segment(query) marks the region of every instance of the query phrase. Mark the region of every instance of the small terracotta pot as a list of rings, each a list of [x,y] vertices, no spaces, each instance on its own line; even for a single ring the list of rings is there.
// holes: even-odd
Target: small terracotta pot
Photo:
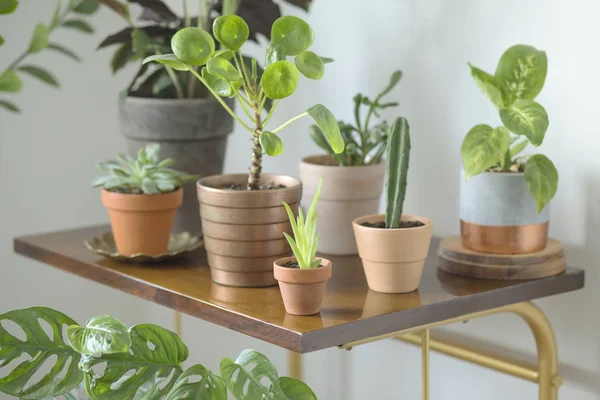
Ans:
[[[177,209],[183,202],[183,189],[180,188],[172,192],[153,195],[143,194],[128,194],[113,192],[102,189],[102,203],[108,210],[113,234],[118,252],[122,255],[129,256],[136,254],[157,255],[167,251],[169,240]]]
[[[206,251],[213,281],[223,285],[239,287],[263,287],[278,284],[273,275],[273,261],[290,254],[291,250],[282,233],[292,234],[292,230],[282,201],[287,202],[296,214],[302,192],[302,185],[299,180],[288,176],[261,174],[261,185],[270,183],[285,185],[282,189],[248,191],[244,190],[230,190],[224,188],[230,184],[243,185],[247,183],[248,174],[232,174],[228,175],[217,175],[201,179],[197,184],[198,194]]]
[[[275,279],[279,280],[279,285],[285,308],[287,313],[295,315],[312,315],[320,312],[322,303],[324,297],[327,281],[332,277],[332,264],[330,260],[321,258],[321,267],[312,269],[303,269],[282,267],[281,265],[289,261],[295,261],[296,257],[285,257],[275,261],[273,265]]]
[[[433,222],[428,218],[402,214],[402,221],[419,221],[426,224],[420,227],[395,229],[376,228],[361,226],[363,222],[376,223],[386,220],[382,213],[358,218],[353,221],[353,226],[355,234],[359,255],[362,260],[368,285],[371,290],[384,293],[405,293],[414,291],[418,288],[422,275],[424,263],[428,253],[433,231]]]
[[[357,254],[357,250],[351,223],[355,218],[378,212],[384,182],[386,163],[364,166],[339,166],[332,157],[326,155],[305,157],[300,164],[300,173],[306,195],[302,198],[301,205],[305,212],[310,206],[319,183],[320,178],[324,179],[319,200],[316,207],[319,217],[319,230],[321,234],[321,239],[319,243],[319,250],[320,254],[343,255]]]

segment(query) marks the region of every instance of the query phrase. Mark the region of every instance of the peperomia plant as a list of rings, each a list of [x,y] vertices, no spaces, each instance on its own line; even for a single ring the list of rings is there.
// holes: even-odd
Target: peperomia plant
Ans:
[[[461,152],[466,178],[488,171],[499,172],[524,172],[524,176],[538,211],[541,212],[546,205],[555,195],[558,184],[558,173],[552,161],[542,154],[520,155],[530,143],[536,147],[542,145],[549,123],[548,116],[543,106],[533,100],[542,91],[547,72],[547,57],[545,52],[526,45],[515,45],[507,50],[501,57],[494,76],[470,64],[472,75],[480,89],[491,100],[498,110],[503,125],[495,128],[484,124],[477,125],[470,130],[463,142]]]
[[[403,206],[405,198],[411,145],[408,121],[405,118],[401,117],[395,120],[390,130],[387,146],[387,167],[386,200],[385,227],[393,229],[402,227],[402,223],[401,219],[403,211]]]
[[[387,108],[397,106],[398,102],[382,102],[383,97],[394,88],[402,77],[402,72],[398,70],[391,75],[390,82],[374,100],[359,93],[353,97],[355,125],[345,123],[342,121],[338,121],[345,144],[345,148],[341,154],[336,154],[328,143],[324,134],[320,127],[316,125],[311,125],[310,134],[314,142],[328,153],[341,166],[357,166],[379,164],[385,151],[389,126],[387,121],[383,120],[370,127],[371,116],[379,117],[381,111]],[[363,117],[361,111],[361,106],[366,106],[367,110],[363,125],[362,121]]]
[[[238,400],[293,399],[317,400],[314,393],[304,382],[288,377],[279,377],[276,369],[266,356],[253,350],[243,350],[235,361],[227,358],[221,360],[219,376],[199,363],[184,370],[181,364],[188,358],[189,350],[177,334],[157,325],[143,324],[128,328],[119,320],[110,316],[93,317],[84,327],[61,312],[46,307],[33,307],[10,311],[0,315],[0,368],[9,369],[0,380],[0,392],[23,399],[39,399],[58,398],[72,400],[78,399],[81,385],[89,399],[102,400],[128,399],[171,400],[200,399],[227,400],[227,390]],[[63,333],[66,326],[66,338]]]
[[[174,170],[168,167],[174,163],[174,159],[168,158],[161,161],[157,158],[160,150],[160,143],[150,143],[138,151],[137,160],[125,154],[118,155],[121,162],[109,161],[97,165],[100,169],[109,173],[94,180],[92,186],[97,187],[101,186],[106,190],[132,194],[156,194],[173,191],[180,187],[186,182],[198,180],[198,176]]]
[[[323,131],[334,152],[339,153],[344,150],[344,142],[335,117],[324,105],[317,104],[274,129],[268,130],[266,128],[276,109],[280,100],[291,95],[297,87],[300,73],[310,79],[320,79],[324,74],[324,63],[331,60],[322,58],[308,49],[314,41],[314,34],[310,26],[300,18],[289,16],[278,18],[271,27],[271,43],[265,54],[265,71],[260,75],[256,59],[244,59],[240,50],[249,37],[249,27],[243,19],[236,15],[223,15],[214,20],[213,35],[221,45],[221,50],[216,50],[211,34],[200,28],[188,27],[176,32],[171,42],[172,54],[158,55],[145,58],[144,63],[155,61],[181,71],[190,71],[214,96],[234,119],[253,135],[252,157],[247,190],[259,190],[263,150],[270,156],[280,155],[284,149],[283,143],[277,133],[298,119],[310,115]],[[249,123],[238,117],[222,97],[236,97]],[[287,60],[288,56],[294,56],[294,63]],[[266,117],[262,116],[263,110],[268,111]]]
[[[291,247],[294,255],[298,264],[301,269],[318,268],[321,264],[321,260],[315,258],[320,237],[316,232],[316,227],[318,216],[316,209],[316,205],[320,194],[322,183],[322,179],[320,179],[315,195],[305,219],[301,208],[298,208],[298,215],[296,220],[289,205],[285,201],[283,204],[287,212],[289,220],[293,230],[294,238],[284,232],[284,235]]]
[[[86,33],[92,33],[93,29],[84,18],[72,18],[73,14],[78,14],[83,17],[94,14],[99,6],[92,0],[70,0],[64,8],[62,1],[58,1],[53,15],[50,24],[38,23],[35,28],[26,50],[22,53],[0,73],[0,92],[16,93],[21,91],[22,85],[20,74],[32,76],[51,86],[58,87],[59,83],[54,75],[41,66],[29,64],[22,65],[23,61],[29,56],[47,49],[57,52],[77,61],[82,61],[72,50],[60,44],[50,41],[51,34],[58,28],[74,29]],[[0,0],[0,15],[13,13],[19,5],[17,0]],[[20,112],[19,107],[8,100],[0,99],[0,107],[13,112]],[[0,34],[0,46],[4,45],[4,39]]]

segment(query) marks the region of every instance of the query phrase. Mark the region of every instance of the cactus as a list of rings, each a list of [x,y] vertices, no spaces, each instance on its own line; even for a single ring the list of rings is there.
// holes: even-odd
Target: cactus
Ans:
[[[393,123],[388,136],[387,149],[387,171],[386,194],[386,213],[385,217],[386,228],[399,228],[400,226],[404,200],[405,200],[410,151],[410,138],[408,121],[403,117],[398,117]]]

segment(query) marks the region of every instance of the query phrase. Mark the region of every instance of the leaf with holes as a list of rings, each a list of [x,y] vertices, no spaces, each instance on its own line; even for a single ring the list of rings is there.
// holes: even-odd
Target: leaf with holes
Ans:
[[[80,355],[69,346],[63,338],[63,326],[78,324],[63,313],[45,307],[33,307],[8,312],[0,315],[0,368],[4,367],[23,356],[29,356],[27,360],[20,363],[4,377],[0,379],[0,391],[24,399],[37,399],[55,396],[73,390],[82,382],[82,375],[78,368]],[[19,326],[25,337],[23,341],[16,337],[7,330],[7,321]],[[39,374],[38,370],[49,363],[55,359],[51,366],[50,370],[37,381],[30,382],[32,377]],[[40,320],[52,330],[52,338],[45,332]],[[45,368],[39,372],[46,372]]]
[[[104,315],[92,318],[87,324],[85,328],[77,325],[70,326],[67,331],[67,335],[73,349],[82,354],[92,355],[97,354],[103,354],[124,353],[129,351],[131,341],[127,327],[120,321],[113,317]]]
[[[544,139],[549,123],[548,115],[544,107],[534,101],[517,99],[513,103],[509,108],[500,110],[500,117],[505,126],[513,133],[526,136],[533,145],[537,146],[541,145]]]
[[[220,370],[223,381],[236,399],[240,400],[269,399],[274,398],[281,399],[284,395],[279,386],[279,377],[276,369],[270,361],[262,354],[254,350],[244,350],[239,355],[235,361],[226,358],[221,361]]]
[[[466,136],[461,147],[461,154],[464,168],[467,179],[485,171],[497,163],[499,159],[508,149],[510,145],[510,132],[504,127],[491,128],[489,125],[481,124],[472,128]]]
[[[187,399],[192,400],[200,399],[213,400],[227,400],[227,390],[221,378],[203,366],[198,364],[187,369],[178,379],[165,400],[183,400]]]
[[[149,399],[160,398],[168,394],[182,372],[181,363],[187,359],[189,353],[187,348],[178,335],[157,325],[144,324],[131,327],[129,331],[131,339],[131,348],[129,353],[106,354],[99,357],[83,356],[81,364],[87,392],[94,398],[98,400],[111,399]],[[104,365],[104,370],[97,371]],[[135,373],[135,379],[131,378]]]
[[[542,154],[537,154],[529,158],[525,166],[524,176],[532,196],[535,202],[538,213],[540,213],[544,208],[553,198],[557,190],[559,177],[556,169],[552,161]]]
[[[17,68],[18,70],[26,73],[37,78],[46,83],[57,88],[59,84],[55,77],[51,73],[44,69],[38,66],[29,65],[25,65]]]
[[[504,98],[504,102],[507,106],[513,103],[517,99],[524,99],[533,100],[539,93],[542,89],[546,79],[548,64],[547,56],[544,51],[540,51],[531,46],[523,45],[515,45],[507,50],[502,56],[498,64],[495,74],[496,81],[501,85]]]

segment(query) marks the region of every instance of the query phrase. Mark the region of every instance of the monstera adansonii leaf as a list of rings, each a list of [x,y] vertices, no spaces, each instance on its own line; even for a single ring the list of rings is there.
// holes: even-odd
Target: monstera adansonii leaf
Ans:
[[[0,315],[0,368],[15,365],[6,375],[0,373],[0,391],[22,399],[37,399],[51,397],[72,391],[82,382],[82,375],[78,367],[80,359],[80,354],[74,351],[65,341],[63,337],[63,327],[78,324],[63,313],[45,307],[33,307],[8,312]],[[51,333],[46,333],[43,326],[50,327]]]
[[[199,364],[191,367],[181,374],[179,378],[166,398],[166,400],[227,400],[227,390],[221,378],[203,366]]]
[[[126,400],[159,399],[167,395],[171,390],[182,371],[180,364],[188,358],[189,351],[178,335],[157,325],[143,324],[130,327],[131,346],[129,352],[113,354],[105,354],[98,356],[84,355],[81,364],[87,393],[94,399]]]
[[[313,391],[303,382],[292,378],[286,377],[279,378],[276,368],[264,355],[254,350],[243,350],[235,361],[226,358],[221,361],[221,375],[224,383],[237,400],[269,399],[286,400],[316,400],[317,398]]]

